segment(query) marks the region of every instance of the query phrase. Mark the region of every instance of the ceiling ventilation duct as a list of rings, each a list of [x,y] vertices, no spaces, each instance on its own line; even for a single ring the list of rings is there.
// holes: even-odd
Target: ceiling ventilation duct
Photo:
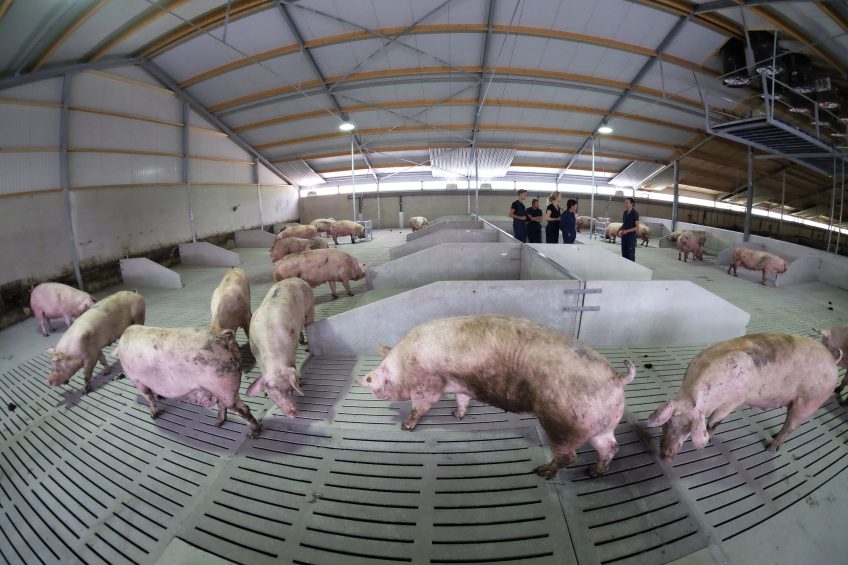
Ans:
[[[750,85],[750,78],[747,72],[744,43],[740,40],[735,38],[731,38],[720,48],[720,56],[722,64],[722,81],[725,86],[731,88],[741,88]]]
[[[785,66],[782,55],[785,52],[778,46],[775,59],[775,47],[774,43],[776,34],[768,31],[749,31],[748,35],[752,50],[756,67],[756,71],[761,74],[771,75],[780,74]]]
[[[320,184],[325,184],[325,179],[319,175],[305,162],[301,160],[291,161],[282,162],[277,164],[278,169],[288,178],[297,185],[302,187],[307,186],[312,186]]]
[[[634,187],[648,191],[661,191],[673,185],[674,181],[674,171],[672,167],[670,167],[643,182],[640,186]]]
[[[809,94],[815,90],[815,78],[809,58],[802,54],[798,53],[790,53],[782,57],[787,71],[787,82],[790,87],[796,91],[803,94]]]
[[[816,93],[816,102],[819,107],[826,110],[837,110],[841,105],[841,99],[838,91],[835,87],[828,90],[821,91]]]
[[[665,166],[660,164],[634,161],[618,174],[609,181],[609,184],[616,186],[622,186],[630,188],[638,186],[645,181],[658,173]]]
[[[436,178],[444,178],[453,179],[458,177],[471,178],[475,177],[475,163],[471,146],[461,148],[430,148],[431,174]],[[491,179],[504,177],[512,163],[516,152],[516,148],[477,148],[477,160],[476,175],[482,179]]]

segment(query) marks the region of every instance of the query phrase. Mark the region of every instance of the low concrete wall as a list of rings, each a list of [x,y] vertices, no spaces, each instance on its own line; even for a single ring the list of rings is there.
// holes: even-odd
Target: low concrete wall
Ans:
[[[383,264],[368,270],[366,274],[367,289],[396,288],[415,288],[438,281],[477,280],[516,280],[520,277],[521,261],[521,244],[477,243],[448,243],[434,246]]]
[[[311,352],[320,357],[348,357],[358,355],[377,355],[381,343],[392,347],[412,328],[430,320],[461,315],[498,314],[524,317],[568,335],[574,335],[577,313],[562,309],[578,305],[579,295],[566,294],[566,290],[578,288],[578,281],[462,281],[458,282],[437,282],[365,305],[307,326],[306,331]]]
[[[628,260],[599,246],[554,244],[528,244],[532,247],[562,266],[575,275],[584,280],[651,280],[653,274],[650,269]]]
[[[436,245],[447,243],[492,243],[498,241],[498,233],[494,230],[472,229],[443,229],[415,239],[405,244],[392,248],[389,252],[390,260],[394,260]]]
[[[235,232],[236,247],[241,248],[269,248],[272,246],[276,236],[272,233],[261,230],[246,230]]]
[[[821,254],[801,257],[791,262],[785,274],[779,274],[774,284],[780,287],[795,284],[801,284],[809,282],[823,282],[844,290],[848,290],[848,261],[841,257],[836,257],[832,255],[827,255]]]
[[[437,223],[433,223],[421,230],[407,234],[406,241],[410,242],[420,238],[425,237],[439,231],[448,229],[452,230],[461,229],[483,229],[483,222],[474,220],[470,219],[443,221]]]
[[[130,258],[120,260],[120,267],[122,278],[125,284],[129,286],[170,288],[171,289],[178,289],[182,288],[181,276],[176,272],[146,258]]]
[[[180,263],[187,266],[210,267],[235,267],[240,265],[240,258],[236,253],[207,242],[193,242],[189,243],[179,244],[180,259]]]
[[[583,312],[578,338],[593,347],[632,346],[644,346],[708,344],[744,335],[750,318],[748,313],[689,281],[588,281],[586,285],[587,289],[600,288],[602,293],[585,295],[584,306],[599,306],[601,310]]]

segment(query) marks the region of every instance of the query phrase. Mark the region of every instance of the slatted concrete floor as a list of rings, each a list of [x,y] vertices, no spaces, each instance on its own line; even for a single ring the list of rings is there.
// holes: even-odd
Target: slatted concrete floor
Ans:
[[[300,352],[305,396],[297,400],[301,415],[295,421],[280,417],[266,398],[245,398],[264,427],[260,440],[245,439],[246,427],[235,413],[222,429],[215,426],[215,412],[179,402],[163,401],[164,414],[153,422],[129,380],[108,375],[96,379],[94,393],[81,398],[79,375],[66,387],[50,388],[43,381],[49,369],[45,356],[35,356],[0,376],[0,559],[10,563],[67,562],[176,562],[188,554],[172,551],[178,543],[233,562],[358,563],[393,562],[436,563],[527,562],[552,563],[659,563],[698,555],[710,548],[712,559],[734,560],[731,541],[756,537],[757,527],[788,512],[814,511],[804,503],[832,481],[844,483],[848,464],[848,412],[832,401],[794,433],[777,455],[763,450],[763,440],[781,427],[785,410],[738,410],[722,423],[711,445],[698,453],[688,444],[670,465],[656,458],[659,431],[643,427],[648,414],[677,390],[688,362],[701,347],[652,347],[601,351],[617,367],[628,357],[640,367],[635,381],[627,387],[627,412],[616,433],[621,448],[606,475],[592,480],[584,473],[596,455],[585,445],[576,464],[547,482],[529,472],[550,457],[533,417],[511,414],[475,402],[462,422],[452,417],[453,400],[442,399],[411,434],[398,430],[409,404],[380,401],[351,382],[375,366],[378,358],[317,359]],[[680,264],[670,250],[638,250],[639,260],[655,270],[655,278],[690,278],[752,313],[751,331],[786,331],[810,335],[812,328],[845,321],[848,295],[821,284],[767,290],[744,278],[734,279],[708,264]],[[208,323],[210,293],[221,277],[221,269],[181,269],[188,286],[180,291],[146,291],[149,325],[195,325]],[[242,250],[243,263],[251,276],[254,308],[271,284],[264,251]],[[373,243],[342,247],[372,265],[386,260],[388,248],[400,242],[398,232],[380,232]],[[326,288],[316,289],[317,316],[325,317],[357,305],[365,288],[361,281],[353,285],[356,296],[331,301]],[[259,375],[240,331],[246,369],[242,392]]]

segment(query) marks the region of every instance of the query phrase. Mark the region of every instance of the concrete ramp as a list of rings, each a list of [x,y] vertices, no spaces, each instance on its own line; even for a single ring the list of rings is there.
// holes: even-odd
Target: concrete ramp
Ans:
[[[236,246],[238,248],[263,248],[270,249],[275,239],[275,235],[271,233],[261,230],[245,230],[235,232]]]
[[[174,271],[163,266],[147,258],[131,258],[120,260],[120,266],[123,282],[129,286],[152,287],[175,289],[179,289],[183,287],[180,275]]]
[[[844,290],[848,290],[848,262],[845,258],[827,255],[822,256],[809,256],[801,257],[791,262],[786,272],[778,275],[774,285],[779,287],[810,282],[823,282]]]
[[[378,344],[393,346],[410,330],[421,323],[440,318],[466,315],[499,314],[524,317],[568,335],[573,335],[577,317],[576,311],[580,298],[578,281],[456,281],[452,282],[437,282],[365,305],[314,323],[306,328],[311,353],[320,357],[347,357],[361,355],[378,355]]]
[[[207,267],[235,267],[240,265],[240,258],[236,253],[207,242],[194,242],[190,243],[179,244],[179,248],[181,264],[186,266]]]
[[[482,221],[469,219],[460,220],[438,221],[431,223],[428,227],[411,233],[406,236],[406,241],[410,242],[443,230],[470,229],[482,229],[484,225]]]
[[[444,229],[430,233],[423,237],[416,238],[405,244],[392,248],[389,253],[391,261],[436,245],[447,243],[490,243],[498,241],[499,233],[493,230],[473,229]]]
[[[581,279],[586,280],[652,280],[652,270],[628,260],[599,246],[554,244],[529,244],[529,246],[560,265]]]
[[[587,290],[600,289],[600,293],[586,293],[584,307],[597,306],[598,311],[588,311],[583,314],[578,338],[594,347],[608,347],[675,346],[712,343],[744,335],[750,318],[748,313],[694,283],[687,281],[588,281],[586,285]]]

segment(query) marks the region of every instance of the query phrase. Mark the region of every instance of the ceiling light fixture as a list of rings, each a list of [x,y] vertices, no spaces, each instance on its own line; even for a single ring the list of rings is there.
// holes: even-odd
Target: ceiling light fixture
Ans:
[[[346,132],[351,131],[355,129],[355,125],[353,123],[349,122],[345,121],[347,122],[344,122],[339,125],[339,129]]]
[[[610,127],[607,123],[606,118],[604,121],[603,119],[601,126],[597,129],[598,133],[605,134],[609,134],[613,132],[613,128]]]

